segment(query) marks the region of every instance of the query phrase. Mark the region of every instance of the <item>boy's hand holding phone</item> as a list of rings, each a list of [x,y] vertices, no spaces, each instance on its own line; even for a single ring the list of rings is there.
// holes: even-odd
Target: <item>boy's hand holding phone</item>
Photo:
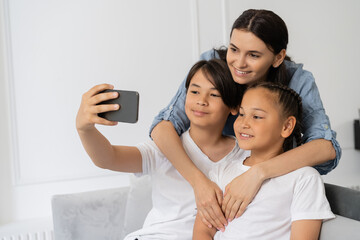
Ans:
[[[91,129],[96,124],[111,126],[117,125],[117,121],[126,122],[136,122],[138,114],[138,103],[139,97],[138,92],[113,90],[113,86],[109,84],[101,84],[93,87],[87,92],[83,94],[81,103],[76,120],[76,126],[79,131],[85,131]]]
[[[120,109],[115,111],[108,111],[97,114],[101,117],[106,119],[110,121],[113,121],[129,123],[136,123],[138,119],[139,96],[138,92],[134,91],[116,90],[106,90],[101,93],[116,92],[118,93],[118,98],[114,99],[112,99],[99,103],[102,104],[116,104],[120,106]]]

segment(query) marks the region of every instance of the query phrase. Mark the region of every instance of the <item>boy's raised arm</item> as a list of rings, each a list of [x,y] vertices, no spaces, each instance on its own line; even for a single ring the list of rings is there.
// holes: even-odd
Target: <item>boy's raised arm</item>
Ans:
[[[118,93],[99,93],[107,89],[113,89],[113,86],[106,84],[102,84],[94,87],[84,94],[83,95],[81,103],[76,120],[76,127],[84,148],[94,163],[99,167],[117,171],[128,172],[142,172],[142,160],[140,151],[136,147],[120,146],[114,146],[95,128],[95,124],[99,124],[111,126],[118,124],[99,117],[97,113],[114,110],[120,108],[116,104],[106,105],[97,105],[97,104],[106,100],[116,98]]]

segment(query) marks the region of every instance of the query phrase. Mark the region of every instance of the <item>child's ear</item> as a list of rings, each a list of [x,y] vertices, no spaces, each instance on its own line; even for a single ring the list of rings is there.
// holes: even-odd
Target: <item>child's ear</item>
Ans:
[[[239,113],[239,108],[238,107],[230,109],[230,113],[235,116]]]
[[[296,118],[293,116],[291,116],[287,118],[284,122],[284,123],[281,134],[282,137],[285,138],[289,137],[293,131],[296,124]]]

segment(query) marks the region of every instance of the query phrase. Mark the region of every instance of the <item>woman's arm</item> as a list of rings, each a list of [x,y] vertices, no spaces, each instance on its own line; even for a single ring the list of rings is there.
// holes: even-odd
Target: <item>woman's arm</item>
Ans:
[[[329,118],[327,115],[322,102],[318,88],[312,73],[303,69],[302,64],[297,64],[293,62],[285,62],[290,75],[292,77],[289,86],[297,92],[302,97],[303,118],[301,123],[303,127],[303,142],[306,143],[318,139],[327,140],[331,142],[336,154],[333,158],[329,160],[312,166],[321,174],[327,174],[337,166],[341,156],[341,148],[336,139],[336,132],[332,130]],[[291,71],[294,74],[290,74]]]
[[[322,139],[316,139],[277,156],[270,160],[262,163],[257,166],[263,174],[264,178],[266,179],[279,176],[293,171],[302,167],[309,166],[313,166],[321,164],[331,160],[336,157],[335,149],[330,141]]]
[[[98,105],[101,101],[112,99],[117,97],[117,93],[99,93],[106,89],[111,89],[114,87],[105,83],[94,87],[83,95],[80,107],[77,114],[76,123],[77,130],[84,148],[94,163],[99,167],[117,171],[128,172],[142,172],[142,160],[140,152],[136,147],[118,146],[114,146],[95,128],[95,124],[110,125],[108,126],[116,125],[116,122],[112,122],[99,117],[97,113],[118,109],[120,106],[112,105]]]
[[[151,136],[154,141],[161,151],[169,160],[172,159],[176,161],[171,161],[176,169],[180,172],[185,179],[194,187],[196,182],[195,180],[196,176],[201,177],[205,175],[199,170],[188,156],[183,147],[181,140],[170,121],[162,121],[152,130]],[[164,133],[167,133],[165,138]]]
[[[216,229],[214,228],[208,228],[200,219],[200,218],[199,214],[197,214],[194,225],[193,232],[193,240],[212,240],[216,232]]]
[[[253,199],[260,188],[264,180],[283,175],[306,166],[314,166],[326,162],[335,158],[335,151],[331,142],[323,139],[317,139],[295,148],[277,156],[267,161],[252,166],[248,171],[234,179],[233,181],[226,186],[222,208],[227,219],[231,220],[242,215],[248,205]]]
[[[219,229],[223,229],[227,225],[227,221],[225,219],[220,207],[222,202],[222,192],[218,186],[207,178],[195,165],[187,155],[184,149],[180,139],[175,130],[171,122],[167,121],[161,121],[152,131],[151,135],[155,143],[166,157],[171,161],[174,166],[191,185],[193,187],[198,211],[201,215],[201,218],[205,224],[209,227],[213,226]]]
[[[311,240],[317,240],[319,239],[320,229],[321,231],[322,220],[300,220],[292,222],[291,227],[291,235],[290,239],[293,240],[304,240],[302,239]]]

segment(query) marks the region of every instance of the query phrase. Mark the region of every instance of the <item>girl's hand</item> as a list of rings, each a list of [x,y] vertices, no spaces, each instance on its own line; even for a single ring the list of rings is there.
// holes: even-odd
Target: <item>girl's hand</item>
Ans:
[[[260,174],[259,170],[254,166],[247,171],[239,176],[235,178],[226,186],[225,190],[224,199],[222,205],[222,210],[225,214],[226,220],[230,221],[241,216],[244,212],[255,196],[260,188],[263,182],[262,174]]]
[[[222,211],[220,207],[222,205],[223,195],[222,191],[217,185],[217,184],[211,181],[207,177],[203,176],[196,180],[194,187],[193,187],[195,195],[197,210],[200,216],[203,223],[210,228],[214,227],[220,230],[224,230],[227,222]]]
[[[78,112],[76,120],[76,126],[78,131],[85,131],[94,127],[95,124],[100,124],[105,125],[112,126],[117,124],[117,122],[109,121],[105,119],[98,116],[97,114],[100,113],[110,111],[118,110],[120,106],[117,104],[106,104],[96,105],[102,102],[108,100],[117,98],[119,93],[115,92],[104,93],[98,94],[107,89],[113,89],[114,87],[109,84],[100,84],[92,88],[87,92],[83,94],[81,103]]]

